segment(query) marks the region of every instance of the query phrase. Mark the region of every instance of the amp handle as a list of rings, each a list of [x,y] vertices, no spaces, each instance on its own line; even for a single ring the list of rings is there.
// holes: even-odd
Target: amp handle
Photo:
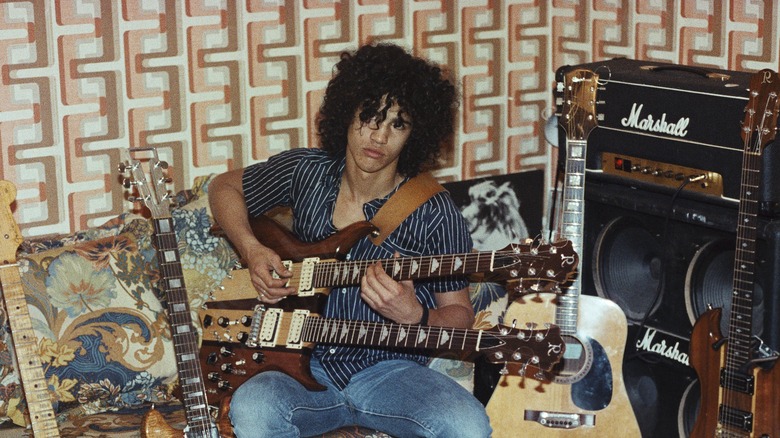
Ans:
[[[710,71],[703,68],[683,65],[651,65],[649,66],[642,66],[643,69],[655,72],[659,72],[671,70],[674,71],[680,71],[692,73],[710,79],[717,79],[723,81],[730,80],[730,75]]]

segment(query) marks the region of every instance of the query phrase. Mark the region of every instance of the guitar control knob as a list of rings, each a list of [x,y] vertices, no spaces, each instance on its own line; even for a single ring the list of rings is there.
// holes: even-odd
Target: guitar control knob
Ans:
[[[220,348],[220,354],[225,357],[234,355],[234,353],[231,347],[225,346],[224,346]]]
[[[218,388],[222,390],[227,390],[231,389],[230,383],[228,381],[222,380],[224,381],[220,381],[217,385]]]
[[[220,377],[218,373],[216,372],[211,372],[207,374],[208,381],[209,380],[213,382],[216,382],[220,380]]]
[[[205,317],[204,315],[203,321],[202,323],[204,328],[210,327],[210,326],[213,322],[213,317],[210,315],[206,315]]]
[[[217,324],[222,327],[228,327],[230,323],[230,322],[229,318],[223,317],[219,317],[217,320]]]
[[[248,327],[251,325],[252,321],[252,317],[248,315],[244,315],[239,320],[241,324],[247,327]]]
[[[207,363],[212,365],[216,363],[218,359],[218,357],[216,353],[213,352],[209,354],[206,361]]]
[[[252,354],[252,360],[256,362],[256,363],[260,363],[264,361],[264,353],[260,352],[256,352]]]

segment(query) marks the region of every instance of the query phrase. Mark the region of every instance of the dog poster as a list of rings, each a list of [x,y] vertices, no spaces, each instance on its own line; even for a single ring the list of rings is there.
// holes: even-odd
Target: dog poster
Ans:
[[[469,224],[475,249],[480,250],[501,250],[512,243],[517,243],[528,237],[534,238],[539,237],[542,232],[544,185],[544,170],[534,170],[512,174],[487,177],[464,181],[445,183],[444,187],[450,192],[455,202]]]

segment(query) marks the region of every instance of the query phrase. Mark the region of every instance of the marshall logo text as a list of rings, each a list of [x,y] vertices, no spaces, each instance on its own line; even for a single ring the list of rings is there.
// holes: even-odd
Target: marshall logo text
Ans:
[[[633,103],[629,117],[621,119],[621,123],[624,127],[628,127],[649,132],[662,133],[673,136],[684,137],[688,134],[687,128],[690,122],[689,117],[682,117],[675,123],[666,122],[666,113],[663,113],[659,119],[654,118],[650,113],[642,119],[641,113],[643,108],[643,104]]]
[[[666,340],[662,339],[658,342],[653,342],[658,330],[651,328],[647,328],[642,339],[636,343],[636,349],[655,353],[667,358],[678,362],[687,366],[689,366],[689,358],[688,354],[680,351],[679,348],[680,341],[675,341],[674,345],[667,345]]]

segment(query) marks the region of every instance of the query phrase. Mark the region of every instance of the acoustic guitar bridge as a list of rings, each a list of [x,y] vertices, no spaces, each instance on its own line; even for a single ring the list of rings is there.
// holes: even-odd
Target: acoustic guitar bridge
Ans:
[[[591,414],[583,414],[556,412],[526,410],[524,416],[525,421],[532,421],[549,428],[564,429],[572,429],[584,426],[595,426],[595,415]]]

